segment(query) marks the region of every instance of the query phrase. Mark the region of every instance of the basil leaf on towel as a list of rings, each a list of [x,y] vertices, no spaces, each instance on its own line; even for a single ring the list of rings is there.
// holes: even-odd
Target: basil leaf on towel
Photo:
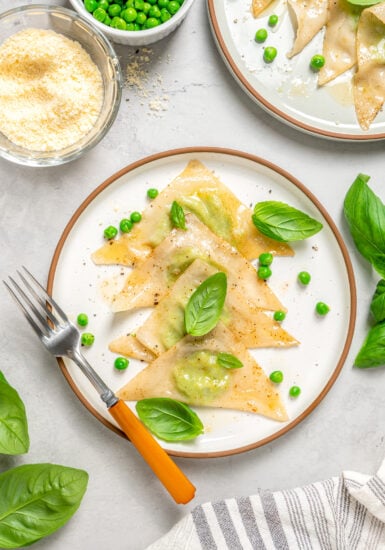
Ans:
[[[324,225],[297,209],[282,202],[274,201],[266,201],[255,204],[252,220],[257,229],[266,236],[281,242],[286,242],[302,240],[312,236],[321,230]]]
[[[191,296],[185,308],[185,324],[186,332],[194,336],[202,336],[206,334],[215,327],[218,322],[223,309],[227,290],[227,279],[226,274],[222,272],[218,272],[211,276],[201,283]]]
[[[29,440],[28,427],[25,407],[18,393],[7,381],[3,373],[0,370],[0,454],[16,455],[26,453],[29,448]]]
[[[158,437],[166,441],[182,441],[194,439],[204,431],[202,422],[194,411],[184,403],[168,398],[150,398],[137,401],[136,408],[139,417],[148,429]]]
[[[344,214],[349,226],[352,237],[357,248],[364,258],[370,262],[375,270],[383,277],[385,277],[385,207],[381,200],[372,191],[367,184],[370,177],[363,174],[359,174],[346,194],[344,202]]]
[[[52,464],[34,464],[19,466],[0,474],[0,548],[17,548],[29,545],[54,532],[68,521],[78,508],[86,489],[88,481],[88,475],[85,471]]]

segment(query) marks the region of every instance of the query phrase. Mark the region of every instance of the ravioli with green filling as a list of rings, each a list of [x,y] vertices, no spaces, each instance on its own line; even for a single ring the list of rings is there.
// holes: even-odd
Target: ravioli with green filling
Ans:
[[[286,421],[288,417],[283,403],[276,389],[264,372],[247,350],[223,324],[219,323],[216,328],[203,337],[187,336],[145,368],[116,393],[122,400],[133,401],[154,397],[169,397],[194,406],[214,407],[251,412],[279,421]],[[227,353],[237,358],[242,364],[242,368],[228,369],[219,364],[218,354]]]
[[[184,169],[148,206],[142,214],[141,223],[135,224],[131,232],[109,242],[93,253],[92,258],[96,264],[118,264],[130,266],[144,261],[171,231],[170,210],[173,201],[177,201],[185,211],[193,213],[218,236],[226,240],[248,259],[256,259],[261,252],[269,251],[278,255],[294,255],[291,247],[285,243],[280,243],[262,235],[255,227],[251,219],[252,211],[240,202],[238,198],[223,184],[216,175],[198,160],[191,160]]]
[[[142,345],[150,354],[150,360],[164,352],[174,345],[185,336],[184,311],[190,296],[203,281],[218,271],[215,267],[197,258],[186,270],[152,312],[143,325],[136,330],[136,335],[123,336],[110,343],[110,350],[120,354],[139,359],[143,359]],[[275,347],[287,347],[297,345],[298,341],[282,328],[280,324],[262,310],[250,304],[246,298],[235,289],[230,289],[227,293],[224,309],[221,319],[223,324],[231,331],[236,339],[242,342],[245,347],[250,348]]]
[[[187,214],[186,219],[186,230],[180,229],[173,229],[163,241],[154,250],[148,259],[133,269],[126,279],[122,290],[113,296],[110,307],[116,312],[142,307],[149,307],[157,305],[179,277],[193,261],[199,258],[214,266],[227,274],[228,289],[238,290],[254,307],[275,311],[284,308],[266,282],[258,278],[256,271],[252,264],[227,242],[213,233],[192,214]]]

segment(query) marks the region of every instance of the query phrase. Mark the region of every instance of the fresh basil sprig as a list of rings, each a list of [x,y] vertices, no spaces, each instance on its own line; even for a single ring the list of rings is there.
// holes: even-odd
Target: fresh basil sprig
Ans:
[[[206,279],[192,294],[185,308],[185,326],[187,334],[195,336],[202,336],[206,334],[214,328],[218,322],[222,312],[226,296],[227,288],[227,279],[226,274],[222,272],[218,272]]]
[[[282,202],[276,201],[266,201],[255,204],[252,220],[257,229],[266,236],[281,242],[287,242],[303,240],[312,236],[317,233],[322,229],[323,225],[319,222],[297,209]]]
[[[193,439],[203,433],[204,429],[203,425],[197,414],[189,407],[185,404],[179,401],[168,398],[149,398],[138,401],[136,405],[136,409],[139,417],[149,430],[162,440],[169,441],[184,441]]]
[[[372,265],[377,272],[383,277],[385,277],[385,207],[381,200],[374,193],[367,184],[370,177],[363,174],[359,174],[346,194],[344,202],[344,214],[349,226],[350,231],[357,249]]]
[[[376,289],[371,302],[370,307],[371,312],[376,322],[380,322],[385,320],[385,280],[381,279],[377,284]]]
[[[369,331],[363,345],[355,359],[354,365],[360,368],[367,368],[385,365],[385,322],[381,322],[373,326]]]
[[[3,373],[0,370],[0,454],[16,455],[28,452],[30,442],[29,441],[28,427],[25,407],[18,393],[7,381]]]
[[[178,202],[174,201],[173,202],[170,211],[170,219],[173,227],[178,228],[185,230],[186,230],[186,223],[184,211],[182,207]]]
[[[5,549],[22,547],[33,543],[55,531],[66,523],[78,508],[87,486],[88,475],[85,471],[52,464],[33,464],[20,466],[0,474],[0,547]]]
[[[243,364],[238,358],[233,355],[228,353],[220,352],[217,356],[217,363],[221,366],[228,369],[235,369],[242,368]]]

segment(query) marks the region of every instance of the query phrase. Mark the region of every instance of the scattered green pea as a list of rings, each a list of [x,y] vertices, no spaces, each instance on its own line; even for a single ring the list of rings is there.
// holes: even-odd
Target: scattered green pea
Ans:
[[[142,217],[141,213],[136,211],[134,212],[132,212],[130,216],[130,219],[132,223],[137,223],[141,221]]]
[[[77,324],[82,327],[83,327],[87,326],[88,322],[88,318],[87,314],[83,313],[79,313],[77,317]]]
[[[129,361],[127,358],[123,357],[117,357],[114,362],[114,367],[118,370],[124,370],[128,367],[129,363]]]
[[[278,310],[274,312],[273,316],[274,320],[280,322],[284,320],[286,316],[286,313],[284,311]]]
[[[125,218],[121,220],[119,226],[121,232],[124,233],[128,233],[132,230],[133,226],[133,222],[129,219],[127,219]]]
[[[284,377],[282,371],[277,370],[272,372],[269,377],[271,381],[277,384],[281,383],[283,381]]]
[[[116,227],[112,226],[108,226],[108,227],[104,229],[104,237],[107,239],[114,239],[118,233],[118,231]]]
[[[266,41],[268,34],[266,29],[262,28],[260,29],[258,29],[255,34],[255,41],[258,43],[262,43]]]
[[[300,395],[301,391],[300,387],[295,385],[293,385],[289,390],[289,394],[292,398],[296,398]]]
[[[88,347],[92,345],[94,343],[95,337],[92,333],[84,332],[81,336],[81,344]]]
[[[316,307],[316,309],[315,307],[317,313],[322,316],[325,316],[330,310],[329,306],[326,303],[322,302],[317,302]]]
[[[273,254],[269,253],[261,253],[258,259],[261,266],[269,266],[272,264],[273,260]]]
[[[267,266],[260,266],[257,271],[258,278],[263,279],[268,279],[272,274],[272,273],[271,269]]]
[[[158,196],[159,192],[156,188],[149,188],[147,191],[147,197],[150,199],[154,199]]]
[[[268,19],[268,25],[271,27],[273,27],[277,25],[279,19],[277,15],[276,14],[272,14]]]
[[[308,285],[310,283],[311,279],[311,275],[306,271],[302,271],[298,273],[298,281],[304,285]]]
[[[269,46],[264,49],[263,58],[266,63],[270,63],[276,58],[277,54],[277,49],[273,46]]]
[[[310,67],[312,70],[317,72],[318,71],[323,67],[325,63],[325,59],[323,55],[317,54],[313,56],[310,61]]]

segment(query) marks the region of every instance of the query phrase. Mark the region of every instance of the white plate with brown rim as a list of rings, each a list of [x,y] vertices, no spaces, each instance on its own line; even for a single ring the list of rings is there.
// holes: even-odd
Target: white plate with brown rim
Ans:
[[[250,8],[252,0],[207,0],[209,18],[214,38],[225,63],[241,88],[259,105],[272,115],[290,126],[311,134],[334,140],[351,141],[372,141],[385,139],[385,112],[381,110],[368,131],[362,130],[357,121],[353,102],[352,79],[355,69],[351,69],[323,87],[317,87],[317,74],[310,69],[309,64],[313,55],[322,53],[323,29],[319,32],[300,54],[291,59],[286,58],[294,39],[294,30],[287,7],[287,0],[274,0],[258,19],[253,17]],[[270,63],[263,62],[263,50],[265,46],[276,46],[278,54],[274,61]],[[258,44],[254,39],[256,31],[261,28],[267,29],[268,39],[262,44]],[[274,28],[268,27],[268,19],[271,14],[278,14],[278,23]]]
[[[102,282],[130,269],[117,266],[96,266],[91,259],[91,253],[102,245],[104,227],[115,225],[134,210],[143,210],[148,202],[146,191],[150,186],[161,190],[183,170],[189,160],[198,159],[217,175],[247,206],[265,200],[280,200],[297,208],[323,223],[322,231],[307,240],[292,244],[295,252],[293,257],[275,258],[273,274],[268,283],[289,311],[282,326],[301,342],[296,348],[250,350],[267,375],[274,370],[282,370],[285,378],[278,388],[289,415],[289,421],[283,423],[250,413],[194,406],[205,427],[205,433],[193,441],[182,443],[159,442],[172,455],[190,457],[212,457],[236,454],[270,442],[293,428],[317,406],[335,382],[346,358],[352,340],[356,309],[356,295],[353,271],[346,247],[336,226],[326,210],[305,186],[285,171],[267,161],[247,153],[226,149],[201,147],[166,151],[135,162],[108,178],[79,206],[63,232],[53,257],[49,274],[48,289],[74,321],[80,311],[89,315],[88,330],[96,335],[93,347],[85,349],[86,358],[115,392],[146,365],[132,359],[127,370],[118,372],[113,365],[116,356],[108,350],[109,342],[120,335],[132,331],[143,322],[149,311],[114,314],[103,299],[101,289]],[[59,363],[68,382],[86,408],[112,430],[125,437],[108,413],[96,392],[70,359],[60,359]],[[330,307],[329,313],[322,318],[315,313],[315,303],[324,300]],[[313,276],[308,286],[299,285],[296,275],[305,269]],[[289,397],[289,387],[299,385],[302,391],[297,400]],[[135,403],[128,404],[135,411]]]

